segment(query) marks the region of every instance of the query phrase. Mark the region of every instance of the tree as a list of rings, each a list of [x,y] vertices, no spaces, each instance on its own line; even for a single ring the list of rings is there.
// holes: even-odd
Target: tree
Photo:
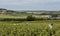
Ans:
[[[27,21],[34,21],[35,20],[35,16],[34,18],[31,14],[30,16],[27,16]]]
[[[58,15],[54,14],[53,13],[52,17],[58,17]]]

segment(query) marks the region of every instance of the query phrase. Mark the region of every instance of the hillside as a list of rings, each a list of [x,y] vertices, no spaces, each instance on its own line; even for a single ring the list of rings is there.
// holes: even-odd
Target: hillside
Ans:
[[[60,16],[60,11],[45,11],[41,10],[43,11],[38,10],[30,11],[26,10],[28,11],[17,11],[11,10],[0,8],[0,18],[25,18],[29,15],[32,15],[40,17],[41,13],[43,15],[47,14],[45,15],[57,14],[59,14]]]
[[[23,11],[25,10],[19,11],[10,10],[6,9],[0,8],[0,14],[7,14],[5,15],[10,14],[16,14],[14,15],[19,14],[30,14],[28,13],[33,14],[31,13],[36,14],[44,14],[42,13],[49,14],[60,14],[60,11],[50,11],[38,10],[32,10],[34,11],[30,10],[27,10]]]

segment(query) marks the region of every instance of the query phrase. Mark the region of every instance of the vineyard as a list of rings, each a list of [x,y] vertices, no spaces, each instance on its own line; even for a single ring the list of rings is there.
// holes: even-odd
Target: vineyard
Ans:
[[[12,21],[0,21],[0,36],[51,36],[55,35],[53,36],[60,36],[60,20],[43,20],[39,21],[23,21],[25,22],[21,21],[14,21],[16,22]],[[51,24],[49,23],[53,23],[53,28],[50,30],[48,26],[48,24]],[[53,35],[52,35],[52,34],[53,34]]]

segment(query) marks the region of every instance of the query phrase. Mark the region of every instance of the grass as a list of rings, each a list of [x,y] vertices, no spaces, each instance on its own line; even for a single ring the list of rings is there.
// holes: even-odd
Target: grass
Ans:
[[[53,23],[54,27],[53,25],[53,30],[54,30],[56,35],[59,36],[60,36],[60,20],[43,20],[41,21],[23,21],[25,22],[18,21],[20,22],[16,21],[17,22],[12,21],[8,22],[8,21],[1,22],[0,20],[0,36],[50,36],[48,25],[48,24]],[[52,32],[53,32],[53,31],[52,30]]]
[[[15,15],[17,16],[13,15],[0,15],[0,18],[26,18],[28,16],[26,15]]]

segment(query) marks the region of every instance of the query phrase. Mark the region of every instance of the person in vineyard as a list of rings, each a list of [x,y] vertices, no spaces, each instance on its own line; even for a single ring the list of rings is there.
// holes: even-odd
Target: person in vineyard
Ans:
[[[50,36],[55,36],[55,32],[53,28],[53,23],[52,23],[48,25],[49,29],[49,32]]]
[[[48,25],[50,30],[51,29],[53,28],[53,24],[50,24]]]

